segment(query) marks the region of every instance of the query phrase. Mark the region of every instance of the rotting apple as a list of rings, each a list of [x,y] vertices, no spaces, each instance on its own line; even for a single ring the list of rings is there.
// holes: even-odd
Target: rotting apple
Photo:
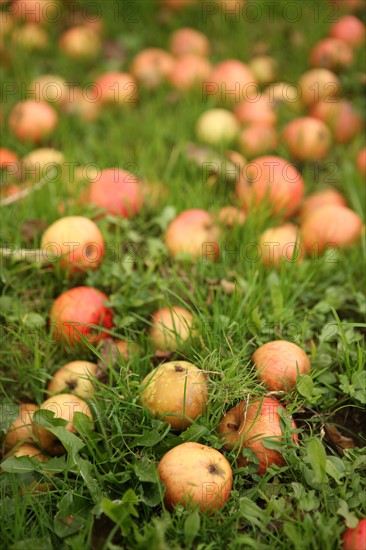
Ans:
[[[318,42],[311,51],[309,59],[311,67],[322,67],[336,71],[349,67],[353,63],[354,59],[352,48],[345,41],[333,37],[329,38],[326,38]]]
[[[325,188],[325,189],[312,193],[307,197],[306,197],[301,206],[299,213],[299,217],[302,222],[317,209],[321,207],[333,204],[341,206],[348,206],[345,197],[337,190],[333,188]]]
[[[210,44],[207,36],[203,33],[193,28],[187,27],[176,30],[172,35],[170,41],[170,49],[173,55],[178,56],[189,54],[193,54],[201,56],[208,56],[210,52]]]
[[[62,52],[72,59],[88,60],[93,59],[98,55],[101,49],[101,42],[99,34],[89,26],[83,25],[79,25],[69,28],[68,30],[64,31],[59,40],[59,47]]]
[[[148,48],[139,52],[133,59],[130,69],[132,75],[146,88],[151,90],[156,88],[165,81],[167,80],[174,66],[174,58],[170,53],[158,48]]]
[[[135,77],[128,73],[114,71],[102,74],[94,83],[98,97],[102,105],[113,104],[126,107],[130,107],[134,105],[138,102],[138,86]]]
[[[240,128],[239,124],[235,116],[229,110],[218,108],[216,109],[210,109],[201,114],[196,123],[196,135],[200,141],[210,145],[228,144],[235,140],[239,132]]]
[[[77,411],[86,415],[93,421],[93,416],[89,406],[84,400],[75,395],[71,394],[63,393],[51,397],[41,404],[40,410],[52,411],[55,418],[61,418],[68,421],[64,428],[71,433],[77,433],[74,424],[74,416]],[[60,440],[48,430],[35,422],[33,417],[33,430],[41,448],[51,456],[62,456],[66,451]]]
[[[342,536],[342,539],[344,550],[366,550],[366,518],[360,519],[355,528],[350,528],[346,529]]]
[[[192,313],[186,309],[178,306],[173,306],[160,309],[153,313],[149,330],[149,338],[154,349],[160,352],[175,351],[180,347],[192,336],[192,332],[194,319]]]
[[[186,442],[175,447],[166,453],[159,462],[158,473],[166,489],[164,497],[164,502],[169,509],[173,509],[175,505],[181,504],[186,508],[198,506],[201,511],[212,511],[223,506],[229,498],[232,486],[233,476],[231,466],[225,457],[217,450],[205,445],[194,442]]]
[[[332,24],[329,31],[331,37],[336,38],[342,40],[347,43],[352,47],[356,47],[362,46],[365,40],[365,26],[363,22],[358,18],[352,15],[345,15]]]
[[[304,350],[294,343],[284,340],[277,340],[268,342],[260,346],[252,355],[252,360],[255,366],[259,378],[270,391],[288,391],[295,387],[298,377],[309,373],[311,369],[310,361]]]
[[[297,159],[303,161],[315,161],[323,159],[327,156],[332,142],[332,135],[330,130],[326,124],[321,120],[311,117],[302,117],[291,120],[283,129],[282,138],[284,143],[292,156]]]
[[[13,107],[10,113],[8,121],[10,129],[20,141],[28,141],[36,143],[49,136],[54,130],[58,123],[58,117],[56,112],[51,106],[44,102],[38,102],[30,99],[25,101],[19,102]]]
[[[59,260],[59,264],[62,269],[72,272],[98,268],[103,258],[105,250],[105,246],[103,237],[96,223],[86,217],[78,216],[66,216],[55,221],[52,225],[47,228],[42,237],[41,244],[42,254],[52,261]]]
[[[214,222],[213,218],[207,211],[200,209],[192,209],[184,211],[175,218],[169,225],[166,231],[164,239],[170,255],[173,257],[182,256],[196,260],[201,259],[202,261],[213,260],[218,260],[220,252],[220,248],[217,240],[219,236],[219,229]]]
[[[39,407],[33,403],[25,403],[20,405],[18,415],[9,428],[4,439],[4,446],[6,451],[10,450],[20,443],[24,444],[27,443],[31,443],[34,439],[34,435],[32,429],[32,418],[34,413]]]
[[[171,361],[160,365],[147,375],[142,383],[141,403],[148,409],[153,416],[156,416],[169,423],[174,430],[184,431],[199,415],[204,414],[206,408],[208,397],[208,385],[206,375],[195,365],[186,361]]]
[[[61,294],[53,303],[50,313],[50,322],[51,334],[57,341],[61,341],[71,346],[74,346],[82,341],[82,337],[86,338],[91,344],[96,344],[108,335],[103,330],[113,328],[113,314],[111,309],[104,304],[109,299],[104,293],[92,287],[84,286],[80,286],[68,290]]]
[[[67,390],[67,393],[73,394],[83,398],[88,398],[95,390],[91,377],[95,376],[97,369],[97,364],[81,360],[76,360],[66,364],[55,372],[47,387],[47,394],[51,396]]]
[[[108,213],[121,216],[124,218],[129,218],[138,213],[142,207],[143,201],[143,195],[139,180],[133,173],[117,168],[111,168],[100,171],[99,177],[91,182],[89,190],[89,201],[103,210]]]
[[[301,262],[304,256],[304,251],[300,240],[299,229],[294,223],[286,223],[281,226],[270,228],[263,232],[260,238],[259,243],[261,254],[261,262],[266,266],[282,267],[283,262],[290,263],[297,263]]]

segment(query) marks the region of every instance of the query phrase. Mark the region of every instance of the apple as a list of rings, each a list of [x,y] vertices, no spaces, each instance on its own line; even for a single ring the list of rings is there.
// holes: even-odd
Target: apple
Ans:
[[[33,403],[25,403],[20,405],[19,409],[19,413],[16,419],[14,420],[6,434],[4,440],[4,444],[5,450],[10,450],[20,443],[24,444],[33,442],[34,437],[32,427],[32,418],[34,413],[39,407]]]
[[[276,131],[272,126],[265,124],[253,124],[242,129],[239,135],[238,142],[238,146],[241,152],[248,158],[252,158],[257,156],[266,154],[276,149],[278,145],[278,135]]]
[[[333,204],[341,206],[347,206],[347,203],[344,197],[340,192],[335,189],[331,188],[327,188],[320,191],[310,194],[304,201],[301,206],[299,214],[300,219],[302,222],[318,208],[324,206],[328,205]]]
[[[352,15],[345,15],[332,24],[329,31],[330,36],[334,38],[340,39],[349,44],[352,48],[362,46],[365,40],[365,26],[361,20],[356,17]]]
[[[193,315],[187,309],[177,306],[167,307],[157,310],[152,316],[149,332],[150,341],[155,349],[161,352],[177,350],[181,345],[189,339],[192,334],[193,322]]]
[[[230,205],[221,208],[218,215],[218,219],[220,223],[228,228],[232,228],[238,225],[243,226],[246,220],[246,215],[245,211],[234,206]]]
[[[285,145],[292,156],[298,160],[305,161],[315,161],[323,159],[327,156],[332,142],[332,134],[328,127],[323,121],[313,117],[301,117],[292,120],[283,128],[282,138]]]
[[[217,64],[213,69],[208,81],[204,83],[204,89],[207,95],[215,99],[221,103],[236,103],[254,96],[258,95],[258,87],[256,79],[250,68],[245,64],[238,60],[232,59],[228,59]]]
[[[169,81],[173,87],[179,90],[188,90],[200,84],[207,79],[212,70],[211,63],[206,58],[193,54],[185,54],[175,60],[170,74],[168,78]]]
[[[291,223],[286,223],[278,227],[270,228],[263,232],[260,238],[259,244],[261,252],[261,262],[266,266],[270,266],[281,267],[283,262],[298,263],[302,261],[304,253],[299,236],[299,228],[295,225]]]
[[[344,550],[366,550],[366,517],[360,520],[355,528],[349,528],[342,534],[342,539]]]
[[[61,176],[65,160],[64,156],[62,152],[52,148],[39,148],[32,151],[23,158],[21,164],[22,171],[21,174],[23,179],[31,179],[37,181],[44,177],[47,178],[51,178],[52,170],[53,167],[56,171],[54,178]]]
[[[327,124],[333,135],[334,139],[337,143],[345,143],[350,141],[362,131],[362,116],[353,107],[352,103],[346,100],[340,100],[335,103],[321,102],[314,104],[310,112],[311,116],[320,120]]]
[[[311,51],[309,60],[312,67],[322,67],[336,71],[349,67],[353,63],[354,59],[353,52],[349,44],[339,39],[330,37],[332,38],[326,38],[317,43]]]
[[[7,148],[0,147],[0,169],[2,169],[7,170],[11,168],[11,172],[13,173],[17,171],[17,170],[19,159],[18,154],[13,151]]]
[[[270,391],[288,391],[296,386],[298,376],[310,373],[311,367],[309,358],[303,349],[291,342],[284,340],[277,340],[268,342],[260,346],[252,355],[252,359],[260,379]]]
[[[67,216],[57,220],[49,226],[42,236],[41,245],[42,252],[45,253],[47,258],[53,255],[59,260],[59,264],[62,269],[74,271],[84,271],[90,269],[98,269],[104,255],[105,246],[103,237],[97,225],[91,220],[85,217],[79,216]]]
[[[62,392],[68,389],[67,393],[73,394],[83,398],[88,398],[95,391],[92,381],[89,379],[95,375],[98,368],[96,364],[86,361],[76,360],[66,364],[55,372],[47,387],[47,394],[51,396]]]
[[[317,68],[306,71],[299,79],[298,84],[300,89],[302,102],[306,106],[310,106],[321,101],[333,103],[338,101],[338,95],[341,87],[339,78],[331,70],[324,68]]]
[[[212,511],[223,506],[229,498],[232,486],[233,476],[231,466],[225,457],[217,450],[205,445],[194,442],[186,442],[175,447],[166,453],[159,462],[158,473],[166,489],[164,501],[168,509],[173,509],[175,505],[180,504],[187,508],[198,505],[201,511]]]
[[[39,447],[30,443],[23,443],[12,450],[6,457],[7,458],[14,456],[15,457],[23,457],[21,456],[35,457],[38,461],[43,462],[47,461],[48,457],[43,453]]]
[[[92,412],[86,402],[82,399],[72,394],[63,393],[51,397],[41,404],[40,410],[48,410],[54,412],[55,418],[61,418],[67,421],[65,429],[72,433],[77,433],[74,424],[74,416],[76,412],[83,413],[93,420]],[[51,456],[62,456],[66,451],[60,440],[48,430],[42,426],[35,423],[33,418],[33,431],[38,441],[41,448]]]
[[[139,346],[135,343],[124,340],[119,340],[114,342],[115,347],[117,350],[117,354],[119,353],[124,360],[126,362],[130,361],[132,356],[135,354],[140,354],[141,350]]]
[[[80,26],[75,26],[63,32],[59,40],[59,47],[62,52],[69,57],[76,60],[91,60],[99,55],[101,48],[101,41],[98,32],[97,32],[88,26],[84,25],[78,25]]]
[[[358,152],[356,160],[357,171],[358,170],[360,174],[366,177],[366,148],[363,148],[362,150]]]
[[[19,27],[14,28],[11,37],[13,44],[19,47],[27,50],[34,51],[44,50],[49,44],[49,39],[48,34],[45,29],[41,27],[35,23],[27,23]]]
[[[255,56],[248,64],[249,68],[253,73],[257,81],[261,85],[268,84],[269,82],[273,82],[276,78],[277,68],[277,64],[275,59],[269,56]]]
[[[286,410],[277,400],[268,397],[257,399],[251,399],[249,402],[245,401],[240,402],[226,413],[220,422],[218,429],[219,434],[224,437],[224,448],[227,450],[235,449],[240,452],[244,447],[250,449],[259,461],[258,470],[258,474],[262,474],[266,473],[267,468],[274,464],[282,467],[285,463],[283,455],[277,450],[267,448],[264,444],[266,440],[271,441],[281,441],[283,437],[281,426],[281,417],[277,409]],[[241,453],[237,457],[238,465],[246,465],[247,461]],[[298,438],[297,434],[292,434],[293,443],[297,444]],[[292,427],[296,430],[296,425],[291,418]]]
[[[191,209],[184,211],[175,218],[169,225],[165,234],[164,240],[170,255],[174,257],[181,255],[192,259],[213,260],[219,259],[220,249],[217,240],[219,236],[219,230],[210,214],[206,211],[201,209]]]
[[[105,294],[94,288],[85,286],[70,289],[61,294],[53,303],[50,313],[50,320],[51,332],[55,339],[73,346],[81,342],[81,337],[79,333],[92,344],[96,344],[102,339],[108,336],[102,329],[111,329],[113,326],[113,314],[110,308],[104,304],[109,299]]]
[[[92,87],[82,89],[78,87],[73,87],[69,89],[65,100],[61,105],[62,110],[67,114],[79,116],[80,118],[86,122],[92,122],[97,119],[101,111],[102,105],[100,101],[100,93],[94,84]]]
[[[91,182],[89,190],[89,202],[97,206],[107,213],[120,216],[124,218],[129,218],[138,213],[142,207],[143,203],[143,195],[139,180],[134,174],[124,170],[116,168],[111,168],[100,171],[99,177]]]
[[[304,191],[304,183],[300,174],[294,166],[287,160],[276,156],[261,156],[253,160],[245,166],[239,179],[236,184],[236,191],[237,195],[243,202],[244,206],[248,207],[259,204],[266,200],[271,208],[272,213],[282,213],[283,216],[288,217],[292,216],[297,211],[302,199]]]
[[[320,207],[306,217],[301,229],[304,246],[309,253],[316,254],[321,254],[325,249],[330,247],[342,249],[357,242],[361,239],[363,224],[362,219],[353,211],[347,207],[334,204],[324,206]]]
[[[294,112],[298,112],[302,109],[301,94],[301,90],[298,89],[298,86],[293,85],[286,82],[276,82],[269,85],[263,92],[263,97],[268,98],[270,104],[272,104],[275,108],[284,103],[290,110]]]
[[[41,101],[59,104],[60,103],[67,101],[69,90],[66,81],[58,75],[46,74],[33,79],[29,87],[29,91],[37,102]]]
[[[38,102],[30,99],[25,101],[16,103],[10,113],[8,121],[10,129],[20,141],[27,141],[37,143],[51,134],[58,124],[58,117],[56,112],[51,106],[44,102]]]
[[[227,144],[235,140],[239,132],[240,128],[239,124],[235,116],[230,111],[223,109],[216,108],[214,109],[210,109],[201,114],[196,124],[196,134],[198,139],[202,142],[211,145]]]
[[[199,415],[204,414],[207,405],[208,397],[208,384],[205,374],[195,365],[186,361],[171,361],[160,365],[147,375],[142,382],[141,402],[150,412],[154,416],[158,417],[171,424],[172,429],[182,431],[188,427]]]
[[[174,66],[174,58],[170,53],[158,48],[148,48],[139,52],[133,59],[130,69],[132,75],[145,87],[151,90],[156,88],[165,81],[167,80]]]
[[[23,21],[40,24],[49,23],[47,22],[54,23],[61,11],[61,6],[59,0],[13,0],[10,7],[10,12],[14,17]]]
[[[186,27],[176,30],[172,35],[170,41],[170,51],[176,56],[180,56],[188,54],[193,54],[201,56],[208,56],[210,52],[210,44],[208,39],[204,33],[192,28]]]
[[[108,72],[103,74],[96,80],[94,85],[98,94],[99,99],[103,105],[108,104],[113,104],[121,106],[128,107],[135,105],[138,100],[138,88],[136,80],[132,74],[120,72]]]
[[[241,124],[246,125],[262,124],[263,125],[276,125],[278,117],[274,109],[274,103],[271,103],[269,99],[266,95],[262,95],[255,101],[243,101],[234,106],[234,113],[237,119]]]

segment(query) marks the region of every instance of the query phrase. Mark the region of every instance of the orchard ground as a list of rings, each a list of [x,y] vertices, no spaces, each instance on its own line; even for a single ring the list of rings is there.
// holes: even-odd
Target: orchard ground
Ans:
[[[197,262],[169,258],[162,236],[171,220],[184,209],[201,208],[215,213],[232,202],[234,184],[223,174],[231,170],[221,149],[216,150],[219,160],[205,160],[199,167],[186,156],[187,142],[196,142],[195,127],[198,117],[229,94],[236,102],[247,90],[211,87],[208,96],[200,89],[179,94],[166,84],[151,92],[140,87],[129,108],[111,104],[90,124],[75,116],[60,115],[57,130],[41,144],[62,151],[65,160],[60,169],[22,166],[20,171],[44,183],[23,199],[1,208],[1,246],[9,252],[1,267],[1,427],[3,436],[16,415],[20,402],[44,402],[46,387],[55,371],[76,358],[97,363],[108,371],[107,379],[95,380],[96,397],[88,401],[95,419],[95,432],[87,418],[79,419],[79,435],[65,442],[69,453],[45,464],[26,458],[8,463],[0,478],[2,502],[1,538],[5,548],[141,549],[190,548],[210,550],[226,548],[333,550],[339,547],[343,531],[365,516],[365,430],[362,419],[365,400],[365,239],[346,250],[330,248],[322,255],[315,251],[301,263],[285,261],[281,270],[264,268],[260,260],[259,237],[274,221],[265,209],[249,213],[244,224],[222,229],[218,261],[206,259],[211,245],[207,242]],[[225,14],[215,1],[203,1],[172,13],[151,0],[134,2],[81,2],[85,17],[102,16],[105,28],[101,53],[93,61],[70,60],[58,47],[59,34],[67,27],[77,23],[72,11],[60,14],[48,28],[49,44],[46,51],[29,51],[14,44],[2,66],[2,144],[23,158],[35,148],[9,133],[6,120],[14,104],[37,93],[30,83],[41,74],[57,74],[84,89],[88,101],[89,86],[105,71],[127,70],[134,56],[145,47],[168,48],[172,32],[187,25],[202,31],[210,38],[212,63],[231,58],[246,62],[259,53],[276,58],[278,80],[294,85],[307,69],[310,50],[341,14],[331,2],[247,1],[236,15]],[[225,453],[234,471],[234,485],[227,504],[213,515],[179,507],[168,513],[163,503],[163,489],[156,467],[163,454],[179,443],[195,441],[223,450],[217,427],[224,413],[243,398],[264,396],[267,390],[259,383],[250,358],[257,346],[278,338],[296,342],[311,359],[311,376],[280,398],[294,418],[299,431],[299,447],[285,450],[286,466],[273,466],[260,476],[255,465],[236,467],[236,451]],[[96,210],[77,199],[88,177],[110,167],[127,170],[143,180],[164,182],[169,191],[130,220],[110,215],[97,221],[105,240],[105,255],[99,269],[71,279],[55,265],[48,265],[58,248],[40,250],[42,232],[62,215],[94,216]],[[206,371],[209,383],[209,408],[181,434],[172,432],[167,424],[151,417],[140,401],[142,379],[160,362],[147,338],[152,313],[168,305],[185,307],[195,316],[195,337],[171,358],[188,360]],[[109,336],[137,343],[140,350],[127,362],[120,356],[114,363],[107,345],[69,349],[50,336],[49,313],[54,299],[68,289],[81,284],[95,287],[108,295],[116,323]],[[356,168],[356,155],[364,145],[362,134],[346,145],[333,145],[324,161],[297,165],[305,182],[306,194],[331,186],[342,192],[350,208],[365,219],[365,183]],[[349,100],[364,115],[362,76],[365,60],[361,47],[350,67],[340,72],[341,97]],[[296,115],[285,104],[279,108],[279,129]],[[48,490],[36,494],[25,488],[36,480],[49,483]],[[12,169],[2,173],[2,187],[12,179]],[[282,144],[275,153],[293,162]],[[201,491],[213,491],[204,484]]]

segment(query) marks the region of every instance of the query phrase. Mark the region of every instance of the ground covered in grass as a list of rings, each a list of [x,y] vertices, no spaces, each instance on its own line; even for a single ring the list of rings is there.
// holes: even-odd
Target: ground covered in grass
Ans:
[[[252,251],[262,232],[276,221],[264,210],[249,211],[245,225],[222,229],[220,260],[191,262],[169,258],[162,236],[170,221],[184,209],[202,208],[216,214],[222,207],[235,202],[232,183],[223,177],[211,178],[185,155],[187,142],[194,142],[196,118],[205,110],[216,105],[198,90],[178,94],[166,83],[154,91],[139,90],[140,100],[130,108],[109,107],[92,124],[75,116],[61,115],[56,132],[42,144],[62,151],[67,162],[101,169],[117,167],[131,171],[141,179],[164,182],[169,190],[129,221],[112,215],[97,220],[106,242],[106,255],[99,269],[71,279],[59,268],[28,261],[4,260],[1,267],[1,427],[3,436],[16,415],[19,403],[45,401],[45,388],[55,371],[70,360],[83,359],[98,363],[104,375],[94,380],[95,396],[89,400],[95,419],[95,431],[85,417],[79,421],[79,435],[63,440],[68,453],[43,464],[28,458],[10,459],[0,477],[2,500],[1,538],[4,549],[92,548],[97,549],[137,548],[256,549],[337,549],[346,526],[353,527],[365,514],[365,432],[362,419],[365,396],[365,238],[348,250],[334,250],[279,269],[265,268]],[[247,62],[257,53],[268,53],[278,61],[278,80],[295,83],[308,66],[308,53],[338,16],[330,2],[295,2],[299,16],[292,22],[287,1],[257,1],[260,8],[255,22],[250,12],[226,17],[210,1],[208,13],[202,2],[173,13],[152,1],[93,3],[103,16],[105,45],[96,61],[72,61],[57,47],[61,31],[68,26],[67,17],[48,28],[49,42],[46,52],[31,51],[6,43],[1,75],[4,83],[18,83],[14,88],[3,86],[1,144],[23,156],[35,148],[7,131],[7,115],[36,76],[52,73],[85,86],[106,70],[127,70],[133,57],[144,48],[152,46],[168,49],[171,32],[188,25],[204,32],[212,43],[212,63],[231,57]],[[234,484],[229,500],[221,510],[211,515],[179,506],[170,513],[163,503],[164,488],[155,469],[163,454],[181,442],[197,441],[222,451],[223,443],[216,430],[225,411],[248,396],[263,396],[268,391],[258,381],[250,356],[262,343],[279,339],[291,340],[305,350],[311,361],[311,374],[294,389],[279,396],[297,423],[300,444],[278,443],[286,459],[285,466],[271,466],[264,475],[258,475],[255,459],[240,468],[236,463],[237,450],[225,453],[234,471]],[[168,305],[185,307],[195,316],[195,336],[170,358],[187,359],[205,371],[209,382],[209,406],[182,434],[171,431],[168,424],[153,417],[140,403],[141,381],[159,362],[147,336],[152,312]],[[110,356],[107,343],[71,349],[54,341],[49,330],[49,311],[56,296],[78,284],[93,286],[107,293],[116,324],[110,335],[137,343],[140,351],[127,360]],[[96,210],[77,199],[85,185],[72,169],[67,177],[54,178],[22,200],[1,209],[1,246],[16,249],[38,249],[44,229],[63,214],[93,216]],[[299,165],[308,193],[331,185],[342,192],[350,208],[365,216],[365,188],[354,159],[364,144],[361,135],[346,145],[334,145],[324,162]],[[362,87],[363,53],[359,50],[352,66],[341,73],[342,95],[363,111]],[[295,115],[284,104],[279,111],[279,129]],[[32,492],[28,485],[37,481],[50,484],[44,493]],[[275,153],[291,160],[283,144]]]

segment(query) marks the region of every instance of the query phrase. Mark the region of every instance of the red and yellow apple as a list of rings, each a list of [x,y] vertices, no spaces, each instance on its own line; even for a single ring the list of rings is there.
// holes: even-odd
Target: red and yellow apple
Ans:
[[[188,54],[192,54],[202,56],[207,56],[210,52],[210,45],[207,36],[201,32],[195,29],[186,27],[176,30],[172,35],[170,41],[170,49],[173,55],[180,56]]]
[[[238,60],[234,59],[228,59],[219,63],[214,67],[210,76],[204,84],[204,89],[207,96],[214,99],[219,102],[224,104],[237,103],[250,97],[258,95],[258,87],[256,79],[252,71],[249,66]]]
[[[38,102],[34,100],[27,100],[22,102],[18,102],[11,111],[8,119],[10,129],[20,141],[27,141],[37,143],[51,134],[58,124],[58,117],[56,112],[51,106],[44,102]]]
[[[338,143],[346,143],[350,141],[362,131],[362,118],[360,113],[355,110],[351,102],[346,100],[340,100],[334,103],[324,102],[319,102],[313,105],[310,111],[310,116],[320,120],[327,124],[328,127],[331,131],[335,141]]]
[[[324,206],[332,205],[347,206],[346,200],[340,192],[333,188],[327,188],[320,191],[315,192],[309,195],[303,202],[300,209],[299,213],[299,217],[302,222],[317,209]]]
[[[174,62],[174,58],[170,53],[158,48],[148,48],[139,52],[133,59],[130,69],[131,74],[135,77],[137,81],[150,90],[154,89],[167,80],[173,70]]]
[[[352,50],[348,43],[340,39],[330,37],[332,38],[326,38],[318,42],[311,51],[309,60],[312,67],[322,67],[336,71],[349,67],[353,63],[354,59],[353,51]]]
[[[275,104],[265,95],[263,95],[254,101],[246,100],[235,105],[233,110],[236,117],[239,122],[244,125],[251,125],[258,124],[272,126],[276,125],[277,121],[277,114],[275,110]]]
[[[282,138],[284,143],[292,156],[297,159],[303,161],[314,161],[324,159],[328,154],[332,141],[332,135],[330,130],[326,124],[321,120],[311,117],[302,117],[291,120],[283,129]]]
[[[338,101],[338,95],[341,87],[339,78],[332,71],[325,68],[316,68],[307,71],[299,78],[298,85],[300,89],[302,103],[306,106],[310,106],[319,102],[322,101],[329,103],[333,103]]]
[[[277,227],[270,228],[263,232],[260,238],[259,244],[261,252],[261,262],[266,266],[282,267],[283,262],[290,263],[298,263],[302,261],[304,254],[303,248],[300,241],[299,228],[292,223],[289,222]]]
[[[80,60],[84,60],[94,59],[99,53],[101,49],[101,42],[99,34],[89,26],[85,25],[78,25],[64,31],[59,40],[59,47],[62,52],[72,59]]]
[[[269,153],[277,148],[279,140],[277,132],[273,126],[265,124],[252,124],[242,129],[238,138],[238,146],[241,152],[248,158],[252,158]]]
[[[11,449],[20,443],[24,444],[27,443],[31,443],[34,439],[34,435],[32,429],[32,418],[34,413],[39,407],[33,403],[25,403],[20,405],[19,409],[19,413],[16,419],[14,420],[6,434],[4,440],[4,446],[6,451]]]
[[[211,63],[206,58],[193,54],[185,54],[175,60],[171,71],[168,78],[169,82],[175,89],[182,90],[188,90],[198,86],[207,79],[211,71]]]
[[[138,213],[142,207],[143,201],[143,195],[139,180],[134,174],[124,170],[116,168],[109,168],[101,171],[98,178],[94,179],[91,183],[89,190],[89,202],[99,207],[107,213],[121,216],[124,218],[129,218]]]
[[[365,40],[365,26],[363,22],[358,18],[352,15],[343,16],[331,25],[329,33],[331,37],[339,39],[349,44],[352,48],[362,46]]]
[[[102,74],[95,82],[94,86],[95,86],[98,97],[102,105],[109,104],[113,104],[126,107],[132,106],[136,104],[139,96],[138,91],[138,86],[135,77],[128,73],[114,71]]]

